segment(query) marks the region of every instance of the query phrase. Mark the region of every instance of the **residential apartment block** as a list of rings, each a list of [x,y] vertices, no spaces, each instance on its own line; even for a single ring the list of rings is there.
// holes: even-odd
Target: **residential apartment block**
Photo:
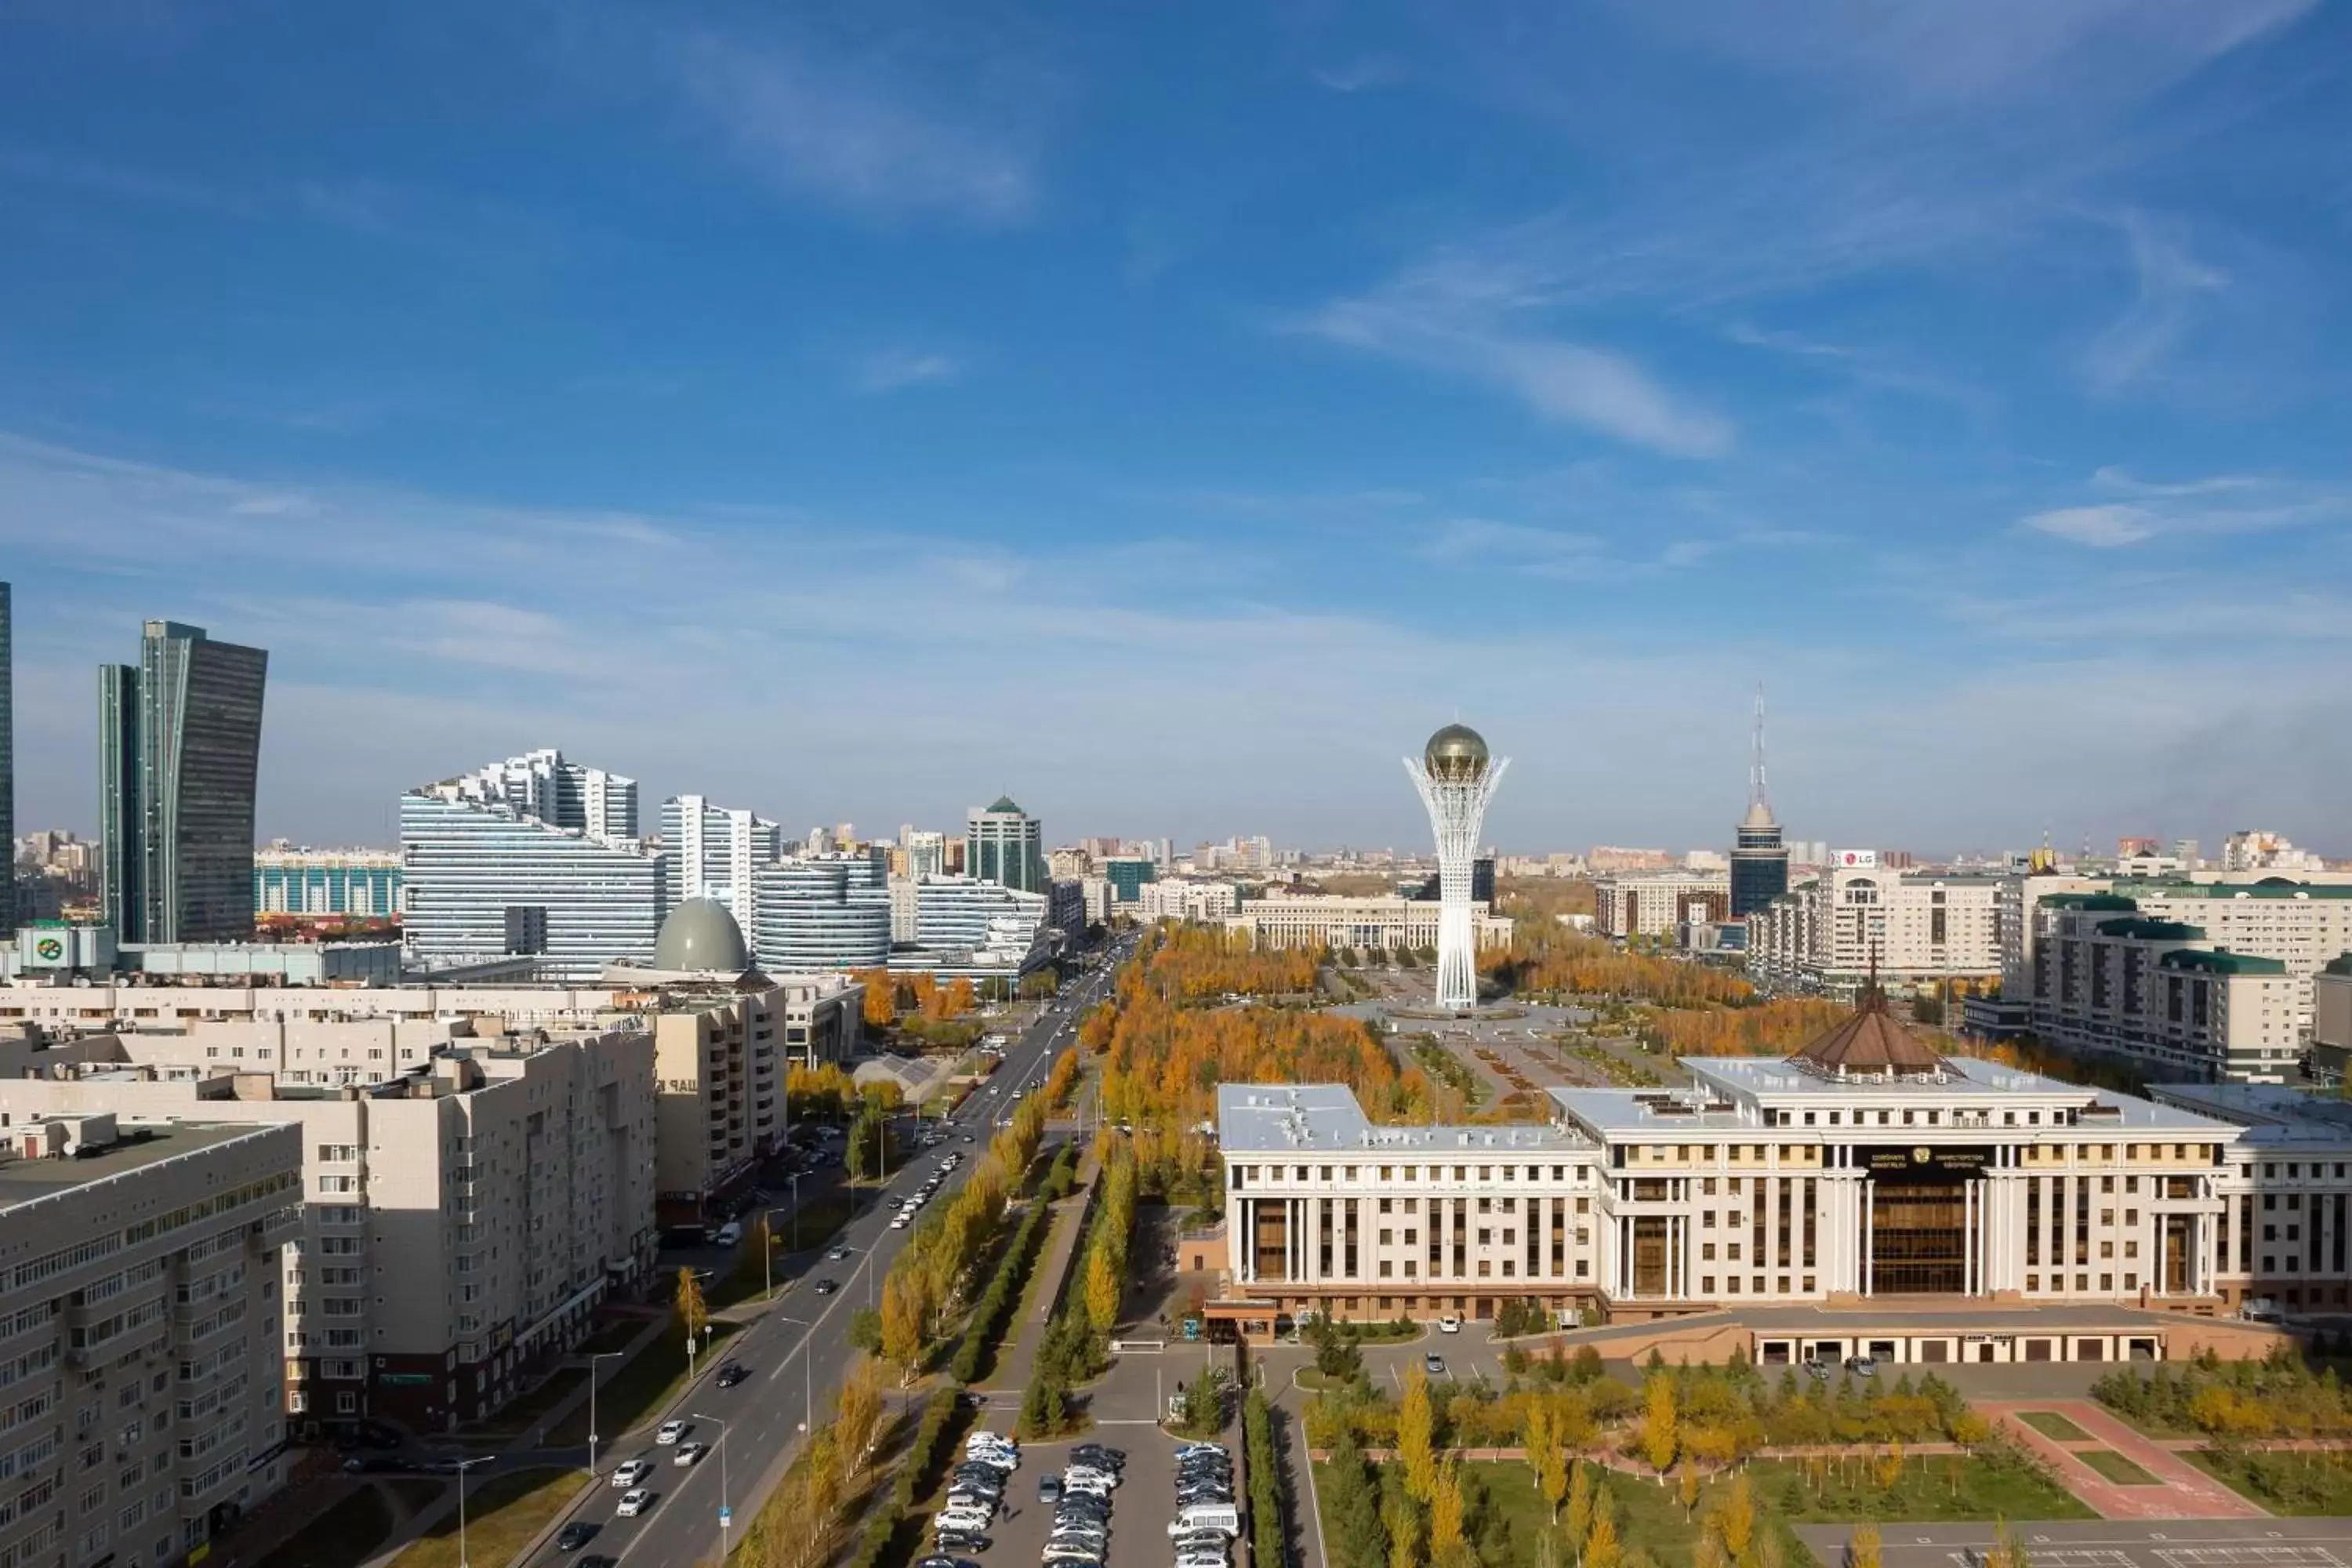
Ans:
[[[0,1113],[0,1563],[14,1568],[55,1564],[178,1564],[203,1559],[215,1532],[280,1489],[288,1471],[281,1412],[279,1256],[300,1234],[301,1139],[296,1128],[169,1119],[138,1122],[112,1114],[29,1116]]]
[[[313,1071],[286,1063],[287,1049],[242,1044],[270,1026],[218,1024],[179,1036],[101,1036],[0,1046],[0,1118],[13,1124],[112,1113],[127,1124],[179,1120],[292,1128],[300,1205],[268,1295],[283,1297],[284,1323],[253,1356],[275,1392],[282,1352],[286,1413],[299,1431],[379,1416],[429,1432],[482,1417],[517,1393],[532,1363],[576,1343],[604,1295],[646,1283],[655,1259],[655,1041],[631,1029],[551,1040],[540,1035],[442,1037],[339,1088],[303,1082]],[[327,1024],[298,1026],[306,1052],[369,1054],[402,1026]]]
[[[1146,921],[1171,919],[1202,921],[1228,920],[1240,911],[1240,900],[1235,884],[1223,881],[1187,879],[1172,879],[1142,883],[1132,912]]]

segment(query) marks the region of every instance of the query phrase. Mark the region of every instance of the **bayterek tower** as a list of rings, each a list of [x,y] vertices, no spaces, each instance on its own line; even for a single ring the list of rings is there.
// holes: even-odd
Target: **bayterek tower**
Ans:
[[[1440,870],[1440,904],[1436,1005],[1448,1011],[1473,1008],[1477,1003],[1472,897],[1473,865],[1485,813],[1509,760],[1492,758],[1486,742],[1476,731],[1456,722],[1441,729],[1429,739],[1422,761],[1403,760],[1431,817]]]

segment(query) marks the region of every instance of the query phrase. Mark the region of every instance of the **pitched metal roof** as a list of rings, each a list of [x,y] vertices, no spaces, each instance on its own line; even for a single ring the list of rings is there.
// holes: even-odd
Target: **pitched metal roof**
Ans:
[[[1804,1047],[1791,1060],[1805,1062],[1832,1075],[1867,1076],[1930,1073],[1943,1069],[1942,1054],[1895,1020],[1887,1011],[1885,994],[1874,984],[1864,991],[1853,1015]]]

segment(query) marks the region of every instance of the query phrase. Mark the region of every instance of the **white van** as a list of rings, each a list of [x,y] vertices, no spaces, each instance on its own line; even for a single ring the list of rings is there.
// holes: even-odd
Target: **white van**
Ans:
[[[1183,1508],[1167,1528],[1168,1535],[1174,1537],[1202,1530],[1214,1530],[1231,1539],[1240,1534],[1240,1521],[1237,1508],[1230,1503],[1201,1503]]]
[[[712,1238],[716,1245],[724,1247],[732,1247],[741,1240],[742,1231],[740,1224],[731,1221],[720,1226]]]

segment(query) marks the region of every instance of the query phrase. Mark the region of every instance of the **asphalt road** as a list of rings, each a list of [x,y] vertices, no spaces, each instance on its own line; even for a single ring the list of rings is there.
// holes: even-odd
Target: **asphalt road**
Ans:
[[[839,1291],[823,1299],[799,1285],[725,1346],[719,1360],[739,1360],[753,1375],[730,1390],[717,1389],[708,1370],[699,1377],[679,1415],[695,1427],[688,1438],[713,1445],[698,1465],[680,1469],[646,1430],[598,1455],[599,1479],[563,1517],[601,1526],[583,1551],[619,1558],[625,1568],[692,1568],[719,1551],[721,1500],[733,1506],[730,1546],[758,1511],[760,1482],[800,1437],[812,1396],[818,1410],[825,1409],[837,1374],[852,1359],[848,1323],[855,1310],[868,1305],[911,1231],[888,1229],[889,1205],[877,1202],[837,1237],[853,1254],[845,1261],[795,1260],[802,1274],[837,1279]],[[977,1156],[1015,1090],[1040,1088],[1058,1050],[1073,1043],[1079,1016],[1109,993],[1113,970],[1132,948],[1130,939],[1107,945],[1104,964],[1070,986],[1021,1037],[991,1080],[999,1092],[976,1094],[950,1120],[950,1142],[914,1156],[888,1185],[894,1194],[913,1188],[951,1147]],[[623,1490],[608,1484],[614,1467],[639,1457],[656,1467],[642,1485],[658,1494],[650,1510],[633,1520],[617,1519],[614,1510]],[[940,1200],[950,1197],[977,1161],[971,1157],[942,1184]],[[566,1558],[550,1542],[538,1553],[538,1564],[551,1565]],[[968,1131],[976,1142],[968,1147],[955,1140]]]

